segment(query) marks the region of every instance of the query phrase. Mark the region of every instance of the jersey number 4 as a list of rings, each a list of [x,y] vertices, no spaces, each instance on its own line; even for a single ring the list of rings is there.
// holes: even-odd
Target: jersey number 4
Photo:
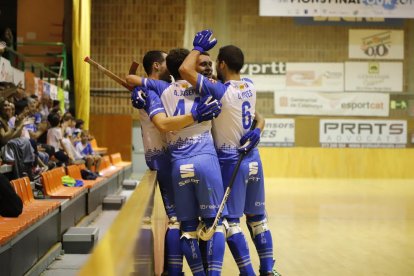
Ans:
[[[182,115],[183,115],[190,112],[188,112],[185,111],[185,103],[184,99],[180,99],[178,102],[175,110],[173,116]],[[191,112],[195,110],[196,109],[198,104],[200,101],[200,97],[196,97],[194,100],[194,102],[191,109]]]

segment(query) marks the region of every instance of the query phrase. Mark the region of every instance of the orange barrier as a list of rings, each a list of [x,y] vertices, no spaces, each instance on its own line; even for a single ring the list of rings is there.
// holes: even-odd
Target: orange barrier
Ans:
[[[65,176],[66,174],[63,167],[59,167],[52,170],[45,172],[41,174],[44,193],[52,198],[73,198],[79,194],[86,189],[84,186],[80,187],[67,187],[63,186],[62,181],[62,176]]]

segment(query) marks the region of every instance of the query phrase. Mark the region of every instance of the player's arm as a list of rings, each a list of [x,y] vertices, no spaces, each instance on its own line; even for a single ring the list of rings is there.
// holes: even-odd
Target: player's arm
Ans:
[[[196,67],[198,58],[200,55],[200,51],[198,50],[193,49],[190,53],[185,59],[179,69],[179,72],[182,78],[189,82],[193,87],[196,87],[198,78],[198,72],[196,71]]]
[[[265,126],[265,120],[264,118],[259,112],[255,111],[256,128],[259,128],[261,132],[262,132]]]
[[[148,98],[147,96],[148,104],[145,109],[152,121],[159,131],[163,132],[172,131],[176,131],[186,127],[196,122],[200,123],[201,122],[213,119],[215,117],[221,112],[221,104],[216,101],[214,102],[208,102],[208,98],[205,99],[197,104],[197,107],[189,113],[184,115],[172,116],[168,117],[166,113],[162,103],[158,95],[152,90],[147,90]]]
[[[142,86],[143,82],[143,79],[145,78],[135,75],[128,75],[127,77],[126,75],[126,80],[127,84],[134,87],[135,86]]]
[[[158,130],[162,132],[175,131],[180,130],[194,123],[194,119],[191,113],[183,115],[168,117],[165,112],[160,112],[153,116],[151,119],[153,123],[157,128]]]

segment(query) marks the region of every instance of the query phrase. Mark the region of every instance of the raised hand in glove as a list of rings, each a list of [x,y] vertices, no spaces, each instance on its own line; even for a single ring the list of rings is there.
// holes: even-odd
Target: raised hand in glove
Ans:
[[[211,49],[216,45],[217,41],[215,38],[214,38],[210,40],[210,39],[212,36],[212,31],[208,30],[204,30],[202,31],[197,33],[194,38],[193,43],[194,48],[192,49],[202,52],[208,51]]]
[[[140,86],[136,86],[131,93],[131,102],[134,108],[138,109],[142,109],[145,107],[146,103],[147,91],[145,87]]]
[[[221,107],[222,105],[219,101],[215,100],[214,101],[210,101],[211,97],[202,98],[195,109],[191,111],[193,116],[194,120],[200,123],[201,122],[211,120],[219,115],[221,111]]]
[[[258,128],[254,128],[256,129],[251,130],[244,135],[240,140],[240,144],[243,145],[239,147],[238,150],[240,153],[244,153],[246,154],[249,152],[259,144],[260,140],[260,136],[261,130]]]

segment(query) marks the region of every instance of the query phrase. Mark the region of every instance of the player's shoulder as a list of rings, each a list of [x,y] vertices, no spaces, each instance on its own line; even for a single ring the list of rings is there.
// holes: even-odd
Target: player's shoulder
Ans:
[[[240,80],[248,83],[253,84],[253,81],[251,79],[247,78],[243,78]]]

